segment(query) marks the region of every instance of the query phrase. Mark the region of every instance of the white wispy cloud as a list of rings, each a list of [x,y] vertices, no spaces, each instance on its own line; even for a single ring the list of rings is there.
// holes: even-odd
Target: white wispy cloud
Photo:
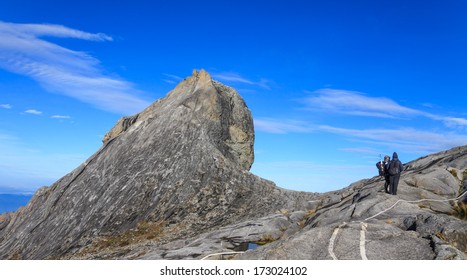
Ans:
[[[311,96],[303,99],[307,109],[312,110],[324,111],[330,113],[349,115],[397,119],[415,117],[422,117],[443,122],[446,126],[453,127],[467,127],[467,119],[457,117],[445,116],[411,108],[406,106],[402,106],[395,101],[385,97],[372,97],[360,92],[354,91],[330,89],[322,89],[312,92],[304,91]]]
[[[71,117],[67,115],[53,115],[49,118],[58,119],[71,119]]]
[[[183,80],[183,78],[177,75],[171,74],[163,73],[163,75],[177,81],[179,81]]]
[[[74,38],[86,40],[99,41],[111,41],[114,39],[106,34],[100,33],[94,34],[73,29],[61,25],[49,24],[16,24],[12,23],[0,22],[1,25],[7,26],[7,30],[10,30],[10,32],[18,32],[24,36],[31,37],[49,36],[67,38]],[[12,26],[9,29],[8,26]]]
[[[467,127],[467,119],[455,117],[441,117],[441,119],[445,124],[446,126],[451,127]]]
[[[27,109],[29,110],[25,110],[24,113],[36,115],[41,115],[44,113],[40,111],[35,109]]]
[[[100,109],[121,114],[132,114],[147,107],[150,103],[141,98],[141,93],[132,83],[120,78],[104,74],[101,68],[99,60],[86,53],[65,48],[42,38],[43,36],[52,37],[70,38],[93,41],[113,41],[110,36],[100,33],[89,33],[59,25],[45,24],[20,24],[0,22],[0,67],[8,71],[29,77],[38,82],[41,86],[50,91],[68,96],[90,104]]]
[[[246,78],[236,73],[226,72],[222,73],[216,73],[212,74],[212,78],[222,81],[226,82],[230,82],[244,84],[256,86],[266,89],[270,90],[271,88],[271,81],[267,79],[262,78],[258,81],[254,81]]]
[[[163,81],[170,84],[174,84],[179,83],[182,79],[183,81],[183,78],[179,76],[171,74],[165,73],[162,74],[168,78],[169,79],[163,79]]]
[[[425,153],[438,152],[436,151],[445,150],[457,146],[465,145],[467,142],[467,136],[453,132],[449,132],[441,133],[421,130],[413,128],[385,129],[348,129],[325,125],[318,126],[319,131],[337,134],[367,141],[373,141],[372,144],[383,145],[389,147],[397,147],[405,151]]]
[[[399,118],[409,116],[425,115],[424,112],[403,106],[388,98],[382,97],[370,97],[361,92],[344,90],[330,89],[322,89],[312,92],[306,91],[310,96],[304,99],[307,109],[314,110],[324,110],[328,112],[350,115],[366,116],[388,118]]]
[[[12,107],[12,105],[10,104],[0,104],[0,108],[9,109],[13,108]]]
[[[376,146],[380,147],[382,146],[396,148],[409,152],[430,153],[448,149],[457,146],[465,145],[467,142],[467,135],[457,133],[453,131],[439,132],[426,131],[414,128],[406,127],[390,129],[359,129],[345,128],[327,125],[318,125],[307,122],[296,120],[284,120],[268,118],[268,119],[254,119],[255,130],[275,134],[298,133],[329,133],[344,136],[355,141],[363,142],[369,145],[365,152],[372,152]]]
[[[306,132],[310,132],[314,130],[314,128],[306,122],[297,120],[280,120],[269,118],[254,118],[254,125],[256,130],[269,133],[278,134],[282,134],[300,132],[302,133]]]

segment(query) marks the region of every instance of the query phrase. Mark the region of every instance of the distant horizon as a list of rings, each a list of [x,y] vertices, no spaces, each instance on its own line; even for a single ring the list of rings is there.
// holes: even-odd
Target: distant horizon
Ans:
[[[39,188],[34,188],[34,190],[30,190],[30,191],[22,189],[17,189],[5,186],[0,186],[0,195],[34,195],[35,193]],[[47,187],[49,187],[48,185]]]
[[[133,115],[164,95],[195,69],[206,69],[213,78],[237,90],[251,110],[255,125],[255,160],[251,172],[274,182],[280,187],[297,191],[325,192],[344,188],[354,182],[377,175],[375,164],[381,156],[397,151],[402,162],[408,162],[423,156],[467,144],[467,113],[465,109],[467,98],[467,16],[467,2],[459,0],[447,1],[371,1],[367,0],[285,1],[201,1],[120,1],[111,5],[97,1],[85,1],[70,3],[47,0],[20,0],[0,2],[0,161],[0,186],[31,193],[41,186],[49,186],[77,167],[99,149],[102,137],[122,115]]]
[[[17,211],[19,207],[25,206],[30,200],[32,196],[32,194],[28,195],[20,194],[1,194],[0,192],[0,215],[9,212],[13,212]]]

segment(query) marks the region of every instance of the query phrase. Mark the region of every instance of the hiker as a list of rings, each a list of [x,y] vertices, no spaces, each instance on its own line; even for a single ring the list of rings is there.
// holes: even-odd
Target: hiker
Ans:
[[[400,177],[400,174],[403,170],[403,166],[399,159],[398,158],[398,154],[394,151],[393,156],[393,157],[389,164],[388,168],[389,180],[390,181],[389,186],[389,193],[393,195],[397,195],[397,189]]]
[[[381,160],[376,163],[376,167],[378,168],[379,174],[380,176],[384,177],[385,181],[384,187],[384,191],[389,194],[389,189],[390,179],[388,171],[388,169],[390,161],[390,157],[389,155],[385,155],[384,157],[384,161],[381,161]]]
[[[385,155],[383,165],[383,175],[385,179],[385,183],[384,188],[385,192],[389,194],[390,177],[388,171],[390,161],[390,157],[389,155]]]

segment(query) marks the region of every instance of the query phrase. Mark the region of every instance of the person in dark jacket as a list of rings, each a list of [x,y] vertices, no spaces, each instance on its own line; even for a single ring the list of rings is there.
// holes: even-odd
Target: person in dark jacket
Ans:
[[[399,159],[398,158],[398,154],[394,151],[393,156],[393,157],[388,167],[389,179],[390,183],[389,186],[389,190],[390,194],[395,195],[397,194],[397,190],[400,177],[400,174],[403,170],[403,166]]]
[[[380,176],[384,177],[385,181],[384,187],[384,191],[389,194],[389,188],[390,182],[388,170],[389,165],[390,161],[390,157],[387,155],[384,156],[384,160],[385,161],[381,160],[376,163],[376,167],[378,168],[379,174]]]
[[[390,157],[389,155],[385,155],[383,163],[383,175],[385,179],[385,183],[384,188],[385,192],[389,194],[390,178],[388,171],[390,161]]]

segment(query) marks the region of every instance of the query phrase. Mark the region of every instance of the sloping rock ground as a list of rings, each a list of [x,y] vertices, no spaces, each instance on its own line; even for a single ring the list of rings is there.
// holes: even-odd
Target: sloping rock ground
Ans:
[[[384,181],[377,177],[355,183],[343,190],[322,195],[319,199],[317,211],[306,220],[305,227],[293,235],[255,250],[248,251],[237,258],[244,259],[333,259],[360,259],[364,258],[373,259],[465,259],[467,250],[467,222],[454,216],[454,211],[460,202],[456,197],[460,196],[466,178],[467,158],[467,147],[465,146],[422,158],[406,164],[406,171],[402,174],[397,197],[387,194],[383,190]]]

